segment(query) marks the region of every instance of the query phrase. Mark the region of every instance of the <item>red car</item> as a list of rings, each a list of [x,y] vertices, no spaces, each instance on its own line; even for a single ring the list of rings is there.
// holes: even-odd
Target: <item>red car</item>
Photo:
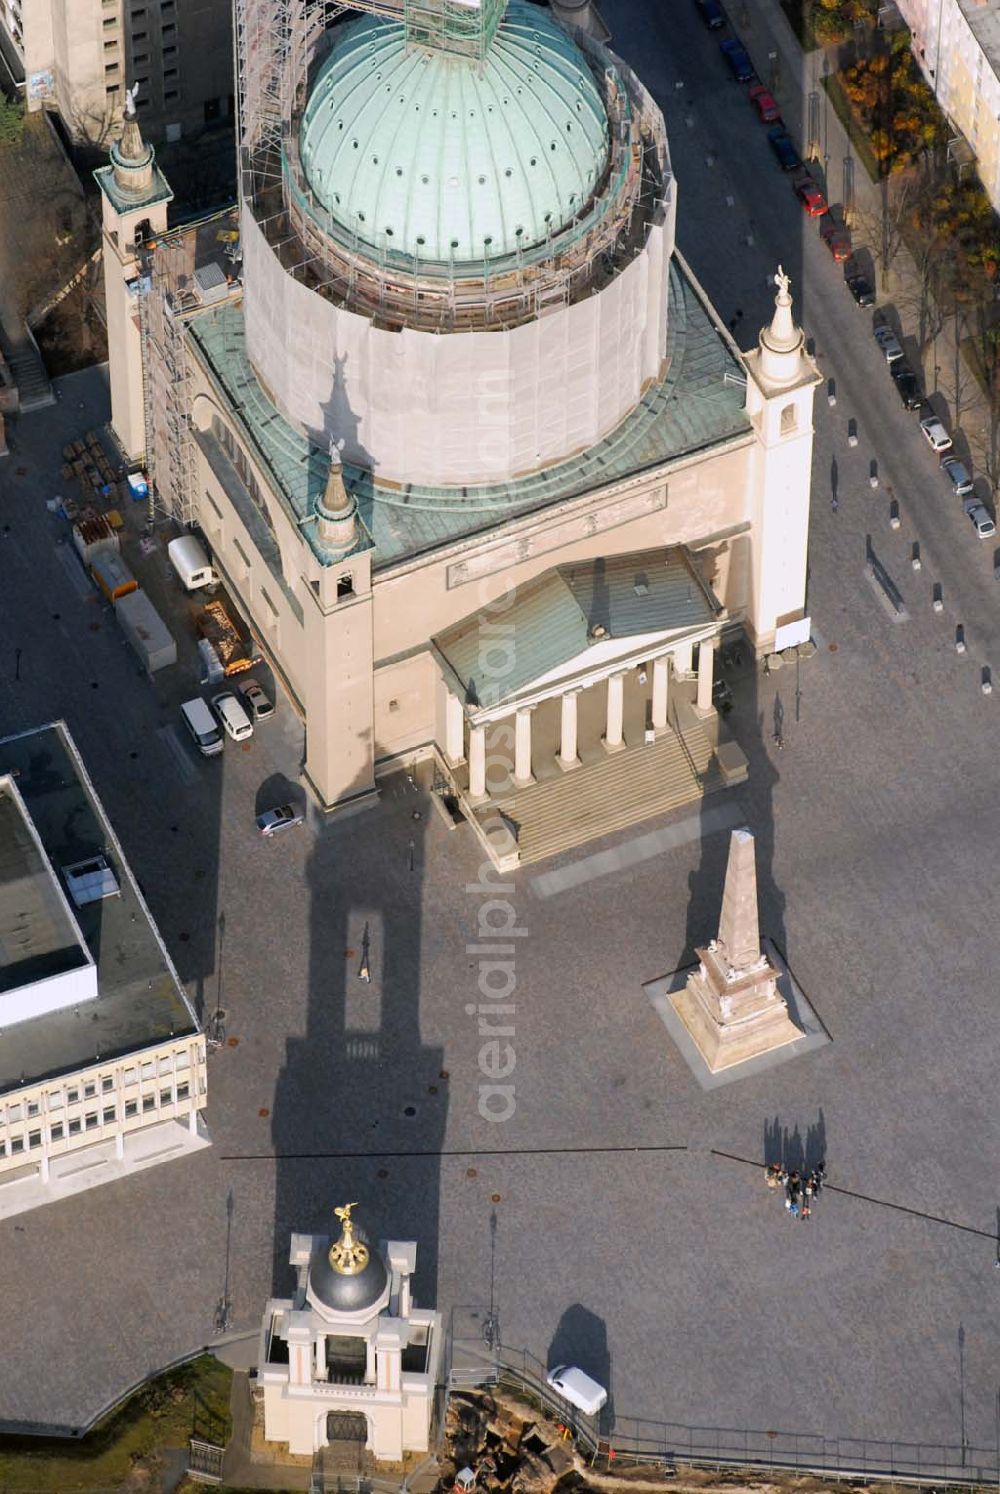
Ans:
[[[823,195],[815,183],[810,180],[806,180],[796,183],[794,189],[805,210],[810,217],[821,217],[828,212],[828,205]]]
[[[758,83],[749,88],[749,96],[756,108],[760,120],[765,123],[774,123],[781,120],[781,114],[780,109],[771,93],[763,84]]]
[[[842,225],[831,221],[821,229],[821,234],[834,260],[839,263],[843,263],[851,257],[852,249],[848,230]]]

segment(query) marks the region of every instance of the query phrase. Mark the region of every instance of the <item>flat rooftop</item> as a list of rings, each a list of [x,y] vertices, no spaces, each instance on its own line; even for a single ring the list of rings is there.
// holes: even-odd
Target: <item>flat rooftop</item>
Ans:
[[[679,255],[671,263],[665,378],[649,388],[633,412],[602,441],[562,463],[505,483],[474,487],[386,486],[369,471],[344,464],[345,481],[357,500],[361,519],[373,546],[375,571],[482,531],[508,519],[592,491],[750,434],[744,403],[745,371],[709,310],[706,299]],[[283,417],[260,384],[247,355],[242,303],[230,302],[198,315],[190,324],[190,335],[200,358],[272,479],[275,491],[310,544],[315,544],[313,526],[305,523],[325,489],[330,457]],[[318,559],[329,562],[327,551],[316,545]]]
[[[0,1033],[0,1093],[51,1077],[198,1030],[197,1020],[66,728],[58,723],[0,740],[0,776],[11,776],[49,862],[55,870],[103,852],[118,881],[121,895],[86,904],[73,913],[97,969],[98,999],[17,1023]],[[9,861],[6,847],[12,794],[0,796],[0,841],[5,847],[0,873],[0,939],[6,941],[12,882],[6,880],[8,870],[17,873],[17,851]],[[59,945],[70,922],[61,908],[62,925],[53,913],[60,900],[51,893],[52,900],[37,908],[36,928],[40,946],[49,946],[44,958],[59,958]]]
[[[0,993],[86,966],[88,956],[52,872],[33,835],[30,821],[10,777],[0,779]]]

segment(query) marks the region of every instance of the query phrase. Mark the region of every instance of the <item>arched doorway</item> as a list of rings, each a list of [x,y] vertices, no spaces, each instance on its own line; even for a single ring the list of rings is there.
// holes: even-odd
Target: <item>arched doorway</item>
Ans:
[[[326,1437],[329,1444],[337,1443],[360,1444],[362,1448],[368,1443],[368,1427],[367,1418],[363,1413],[339,1411],[327,1412],[326,1425]]]

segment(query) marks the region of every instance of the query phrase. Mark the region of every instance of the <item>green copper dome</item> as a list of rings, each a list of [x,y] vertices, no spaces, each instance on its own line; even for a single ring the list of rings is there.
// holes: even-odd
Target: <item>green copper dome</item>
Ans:
[[[338,223],[361,240],[427,260],[483,261],[540,243],[582,210],[600,183],[608,158],[608,126],[603,102],[586,61],[572,40],[544,11],[521,0],[512,1],[480,68],[475,61],[405,46],[404,25],[366,16],[345,27],[319,68],[301,124],[300,151],[303,171],[314,196]]]

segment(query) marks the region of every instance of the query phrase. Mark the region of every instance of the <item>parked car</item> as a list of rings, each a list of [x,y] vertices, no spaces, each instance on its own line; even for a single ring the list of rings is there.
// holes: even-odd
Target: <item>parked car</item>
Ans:
[[[878,324],[873,329],[873,335],[889,365],[904,358],[904,351],[895,334],[890,327],[884,324]]]
[[[845,283],[857,305],[862,308],[868,308],[875,304],[876,297],[874,288],[866,276],[856,271],[849,271],[845,277]]]
[[[787,129],[783,126],[776,126],[768,130],[767,135],[768,141],[783,171],[792,171],[801,167],[802,163],[796,147]]]
[[[978,538],[992,538],[996,533],[996,525],[989,512],[979,500],[970,499],[965,502],[964,509],[976,530]]]
[[[891,374],[898,394],[905,409],[912,411],[918,410],[922,403],[922,396],[918,379],[904,360],[898,360],[891,365]]]
[[[744,83],[752,81],[755,75],[749,56],[740,42],[733,38],[727,38],[720,43],[720,48],[734,77],[737,82]]]
[[[269,838],[286,829],[301,825],[304,821],[304,816],[291,805],[286,804],[268,810],[257,816],[255,822],[258,830],[262,836]]]
[[[846,262],[851,256],[852,250],[849,232],[844,225],[836,222],[831,219],[824,224],[821,230],[821,235],[836,263]]]
[[[234,693],[230,691],[224,691],[212,698],[213,709],[224,729],[231,739],[238,742],[249,739],[253,734],[253,724]]]
[[[941,468],[948,479],[955,495],[963,498],[973,493],[974,487],[971,475],[965,465],[958,459],[952,456],[946,456],[941,459]]]
[[[755,105],[759,119],[765,123],[775,123],[781,121],[781,112],[770,90],[763,84],[758,82],[749,89],[749,98]]]
[[[560,1365],[547,1374],[547,1384],[571,1404],[588,1415],[596,1415],[607,1402],[607,1390],[577,1367]]]
[[[256,680],[252,678],[248,678],[240,683],[239,688],[244,700],[245,705],[255,724],[267,719],[275,713],[275,707]]]
[[[821,217],[829,211],[828,203],[813,179],[806,173],[799,179],[793,182],[793,188],[808,216],[816,218]]]
[[[921,419],[920,427],[928,442],[936,453],[949,450],[952,445],[952,440],[941,420],[932,414]]]
[[[718,0],[694,0],[703,21],[709,29],[719,29],[725,25],[725,15]]]

